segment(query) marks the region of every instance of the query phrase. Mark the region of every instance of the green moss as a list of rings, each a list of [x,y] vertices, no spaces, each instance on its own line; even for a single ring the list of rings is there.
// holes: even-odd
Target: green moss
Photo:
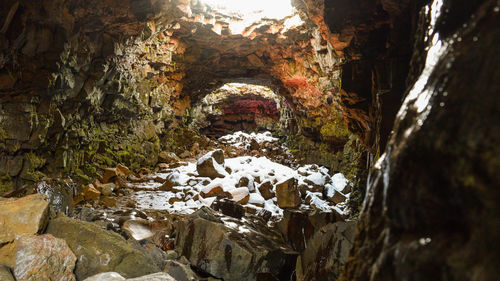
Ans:
[[[40,156],[39,156],[32,152],[30,152],[25,154],[25,157],[29,163],[32,170],[34,170],[42,167],[45,165],[46,161],[47,160]]]
[[[345,125],[340,122],[339,120],[334,120],[336,121],[326,123],[326,124],[321,127],[320,132],[323,137],[335,137],[340,139],[344,139],[348,138],[349,134],[349,132],[345,126]]]

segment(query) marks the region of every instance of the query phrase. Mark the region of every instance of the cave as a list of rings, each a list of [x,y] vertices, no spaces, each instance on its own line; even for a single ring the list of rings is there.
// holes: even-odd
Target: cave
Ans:
[[[0,280],[74,280],[89,281],[134,280],[295,280],[299,281],[340,280],[498,280],[500,255],[500,127],[496,120],[500,120],[500,55],[500,3],[496,0],[455,1],[451,0],[275,0],[271,1],[209,0],[3,0],[0,4]]]

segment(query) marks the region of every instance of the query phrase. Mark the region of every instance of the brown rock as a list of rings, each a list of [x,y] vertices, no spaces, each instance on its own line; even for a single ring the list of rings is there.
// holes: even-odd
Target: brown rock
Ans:
[[[102,183],[108,183],[112,181],[115,176],[116,178],[117,174],[117,169],[115,168],[105,168],[104,171],[103,180],[102,178]]]
[[[241,187],[243,188],[238,188],[235,190],[231,192],[231,196],[232,200],[233,200],[239,204],[243,205],[248,203],[248,202],[250,198],[250,193],[247,187]]]
[[[347,184],[342,190],[341,192],[344,194],[350,193],[351,191],[351,185],[349,184]]]
[[[187,150],[183,152],[178,156],[182,159],[188,158],[192,157],[192,155],[190,151]]]
[[[112,208],[117,206],[117,199],[113,197],[107,196],[102,196],[100,200],[106,207]]]
[[[131,172],[128,167],[124,166],[125,165],[118,164],[116,167],[116,172],[117,176],[126,178],[127,177],[131,174]]]
[[[100,197],[101,193],[101,192],[96,189],[92,184],[90,184],[83,187],[83,193],[85,200],[89,201],[94,200]]]
[[[15,281],[11,271],[10,268],[4,265],[0,264],[0,280],[5,281]]]
[[[297,185],[297,182],[295,178],[290,178],[288,179],[276,184],[276,193],[277,201],[278,205],[282,208],[295,208],[301,205],[301,200],[299,192]]]
[[[85,199],[83,193],[80,193],[76,195],[73,199],[73,206],[75,206],[84,201]]]
[[[338,204],[346,201],[346,196],[339,192],[335,190],[334,194],[331,198],[327,198],[328,200],[329,201],[335,203],[333,204]]]
[[[204,198],[217,196],[226,197],[226,194],[221,186],[217,185],[218,186],[208,187],[204,188],[200,193],[200,197],[201,196]]]
[[[131,208],[135,208],[137,205],[136,201],[131,199],[132,200],[128,200],[125,205],[127,207]]]
[[[17,247],[16,260],[14,268],[14,275],[17,281],[40,280],[50,280],[73,281],[75,278],[73,271],[75,267],[76,257],[63,239],[59,239],[49,234],[38,236],[25,236],[19,239]]]
[[[36,234],[44,229],[48,221],[49,204],[45,201],[45,197],[40,194],[34,194],[21,198],[0,200],[0,245],[6,243],[13,241],[17,237],[24,234]]]
[[[213,157],[213,152],[211,157],[209,154],[208,154],[199,159],[197,163],[197,171],[200,177],[208,177],[212,179],[218,178],[222,178],[225,176],[217,169],[216,168],[217,166],[223,168],[218,164],[217,160]]]
[[[9,267],[12,268],[14,267],[16,258],[17,246],[18,240],[14,240],[13,242],[6,244],[1,247],[0,248],[0,263]]]
[[[235,186],[238,187],[248,187],[249,183],[249,179],[246,177],[241,177],[237,185]]]
[[[265,182],[261,184],[258,188],[260,193],[265,200],[268,200],[275,197],[275,195],[273,191],[272,192],[273,187],[272,183],[269,181],[265,181]]]
[[[232,200],[226,199],[217,199],[212,203],[211,208],[215,210],[220,212],[225,215],[239,219],[243,217],[245,214],[245,208],[239,204]]]

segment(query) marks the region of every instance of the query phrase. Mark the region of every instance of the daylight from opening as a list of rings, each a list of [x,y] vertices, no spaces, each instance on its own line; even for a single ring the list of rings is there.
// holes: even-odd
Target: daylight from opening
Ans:
[[[298,26],[302,24],[300,17],[296,14],[296,10],[292,5],[290,0],[272,0],[274,1],[262,0],[249,1],[241,0],[202,0],[202,2],[214,10],[226,15],[238,18],[240,20],[230,23],[229,27],[231,30],[232,34],[240,34],[248,27],[257,22],[263,19],[281,20],[287,18],[285,24],[288,29],[294,26]]]

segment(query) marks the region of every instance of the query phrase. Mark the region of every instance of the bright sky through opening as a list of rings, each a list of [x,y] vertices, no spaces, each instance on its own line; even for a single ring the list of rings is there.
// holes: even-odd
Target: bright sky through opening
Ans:
[[[226,15],[237,16],[241,18],[241,22],[237,24],[236,23],[231,26],[231,30],[233,34],[242,32],[245,27],[247,27],[263,18],[275,19],[279,20],[292,15],[296,12],[295,8],[291,5],[291,0],[251,0],[253,1],[245,0],[202,0],[202,2]]]

